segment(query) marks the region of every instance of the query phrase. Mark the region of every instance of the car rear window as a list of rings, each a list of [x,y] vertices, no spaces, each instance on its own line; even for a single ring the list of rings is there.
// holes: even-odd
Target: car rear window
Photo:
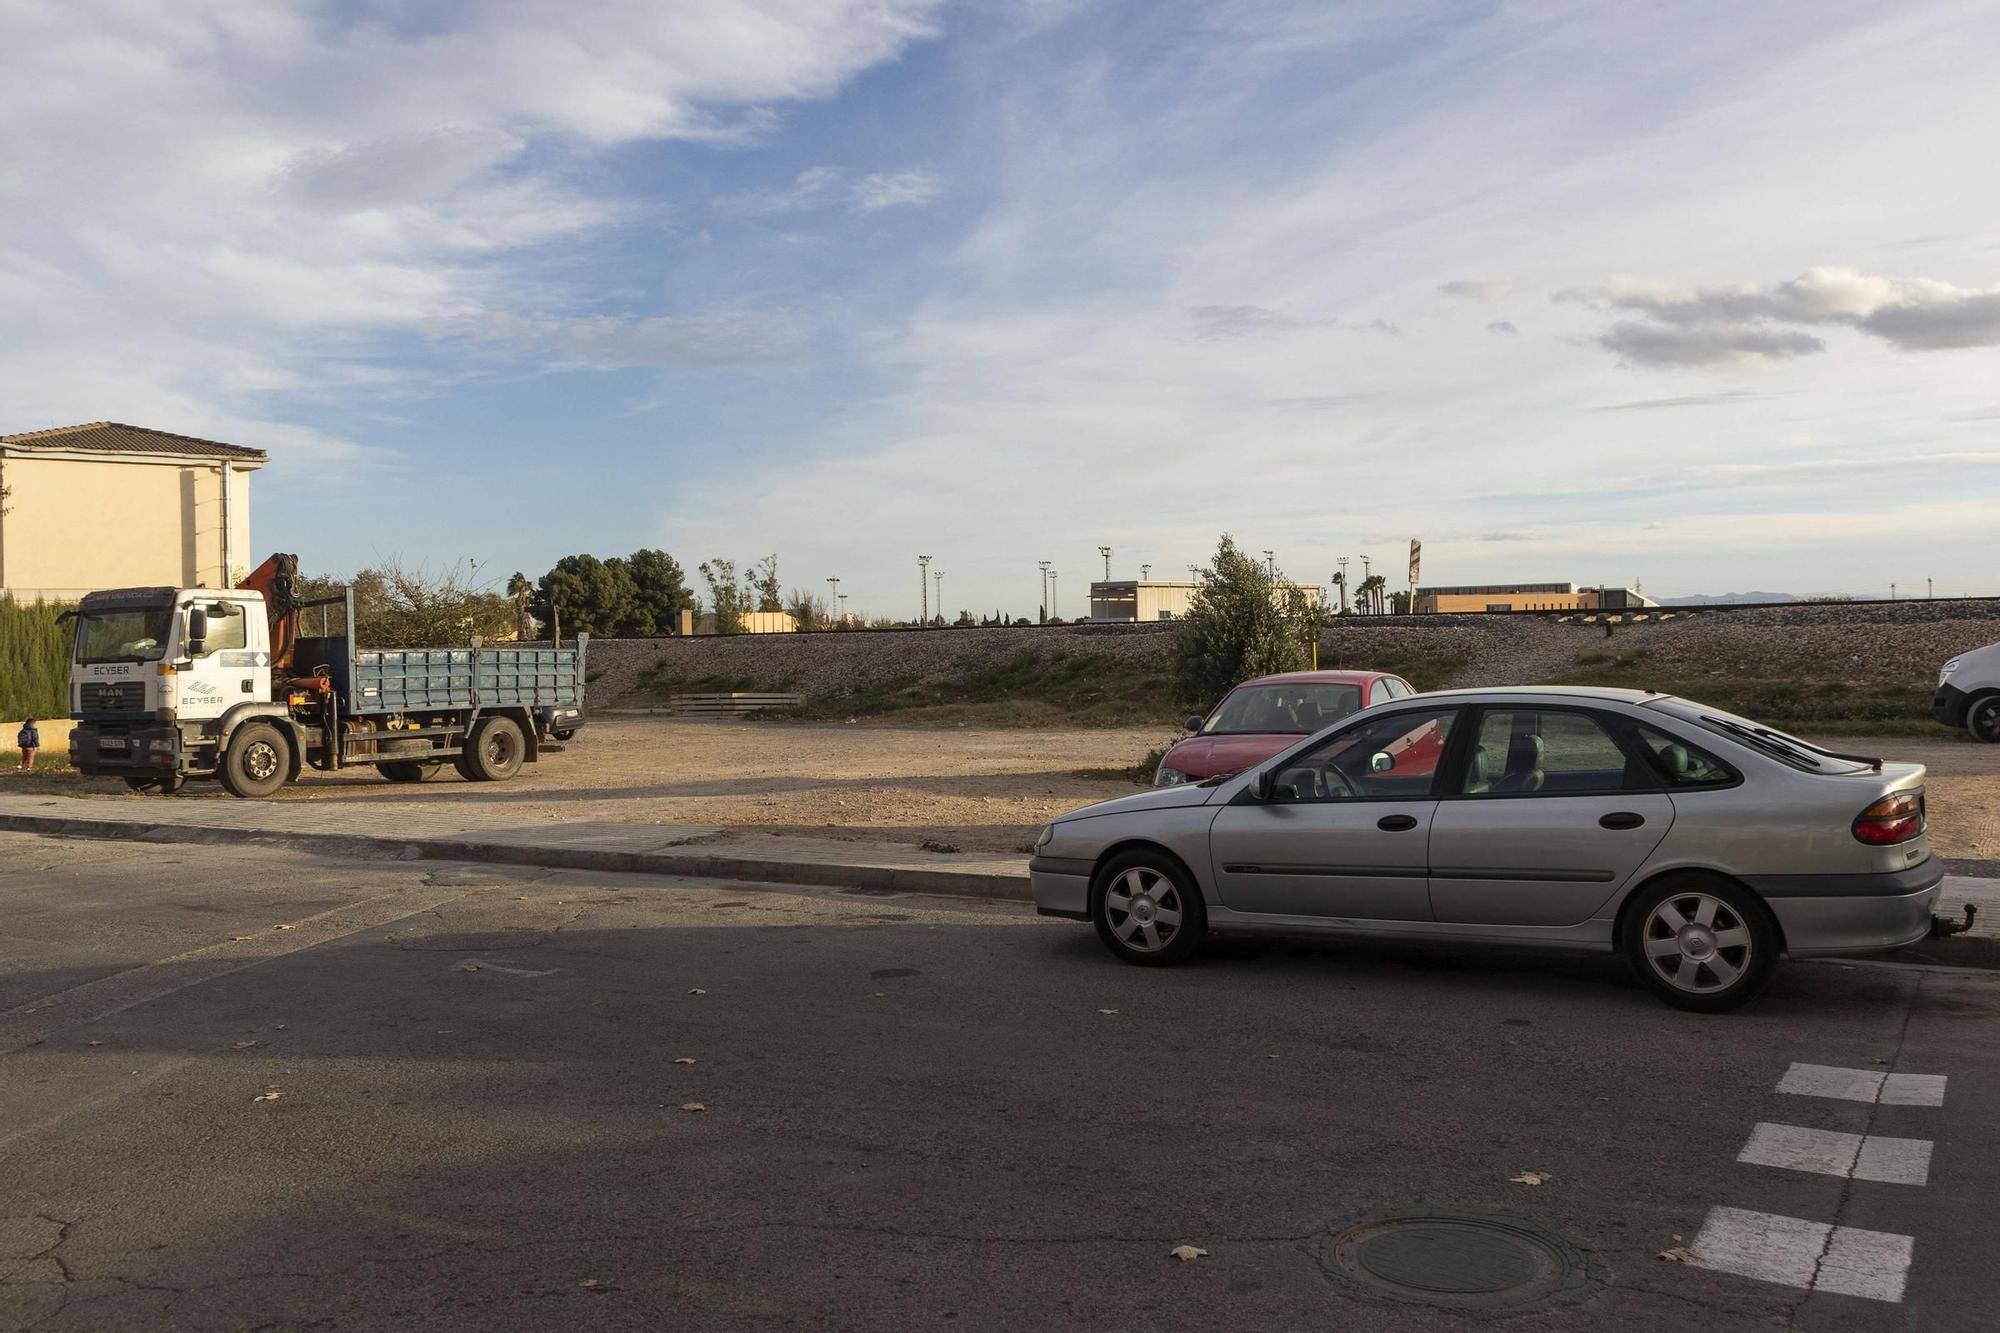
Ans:
[[[1358,685],[1329,683],[1243,685],[1228,695],[1203,726],[1203,734],[1312,734],[1360,709],[1361,691]]]
[[[1634,728],[1658,776],[1671,788],[1694,788],[1724,786],[1737,782],[1737,774],[1715,756],[1688,742],[1639,722]]]
[[[1865,770],[1876,762],[1829,752],[1812,743],[1746,718],[1680,698],[1664,698],[1648,701],[1648,705],[1676,718],[1732,740],[1803,771],[1827,774],[1845,774]]]

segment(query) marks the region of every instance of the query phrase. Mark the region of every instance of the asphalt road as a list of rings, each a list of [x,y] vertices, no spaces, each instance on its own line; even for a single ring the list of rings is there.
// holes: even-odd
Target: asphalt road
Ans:
[[[2000,978],[1875,965],[1790,964],[1751,1009],[1715,1018],[1669,1011],[1603,961],[1304,944],[1224,945],[1194,965],[1162,972],[1112,962],[1083,926],[1038,920],[1018,906],[621,877],[316,860],[278,851],[0,838],[0,1329],[1294,1329],[1460,1329],[1495,1317],[1408,1303],[1346,1274],[1348,1228],[1392,1211],[1459,1212],[1544,1227],[1571,1272],[1507,1316],[1517,1329],[1987,1329],[1998,1325],[1990,1201],[2000,1190]],[[1834,1174],[1737,1160],[1756,1140],[1785,1154],[1818,1131],[1874,1136]],[[1865,1101],[1778,1091],[1791,1078],[1859,1081]],[[1660,1259],[1678,1245],[1737,1273]],[[1931,1145],[1921,1185],[1902,1140]]]

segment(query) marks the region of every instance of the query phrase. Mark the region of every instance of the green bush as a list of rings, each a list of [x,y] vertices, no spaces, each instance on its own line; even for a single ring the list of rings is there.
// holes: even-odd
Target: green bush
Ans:
[[[1317,632],[1316,618],[1303,592],[1286,584],[1281,575],[1236,547],[1230,535],[1222,535],[1215,558],[1175,632],[1173,653],[1175,686],[1180,701],[1207,706],[1246,678],[1304,669],[1310,664],[1311,636]]]
[[[57,624],[57,618],[69,605],[38,602],[24,606],[15,602],[11,596],[0,596],[0,723],[16,724],[28,715],[41,719],[68,717],[68,690],[69,624]],[[12,727],[4,733],[11,740]]]

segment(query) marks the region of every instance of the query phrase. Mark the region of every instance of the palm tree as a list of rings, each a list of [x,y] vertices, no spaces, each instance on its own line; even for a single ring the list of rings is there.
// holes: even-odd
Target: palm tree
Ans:
[[[528,611],[528,601],[534,585],[527,580],[524,573],[517,571],[510,577],[505,590],[514,603],[517,622],[517,637],[522,641],[532,640],[536,634],[534,622]]]

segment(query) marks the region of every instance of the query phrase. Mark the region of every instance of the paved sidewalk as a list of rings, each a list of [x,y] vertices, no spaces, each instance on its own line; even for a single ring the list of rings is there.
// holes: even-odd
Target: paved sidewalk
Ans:
[[[908,846],[766,834],[753,830],[646,822],[548,819],[524,823],[515,811],[452,804],[448,807],[410,802],[302,806],[299,802],[193,801],[155,797],[75,797],[0,794],[0,830],[85,838],[279,845],[320,852],[803,884],[1027,900],[1027,857],[925,852]]]

